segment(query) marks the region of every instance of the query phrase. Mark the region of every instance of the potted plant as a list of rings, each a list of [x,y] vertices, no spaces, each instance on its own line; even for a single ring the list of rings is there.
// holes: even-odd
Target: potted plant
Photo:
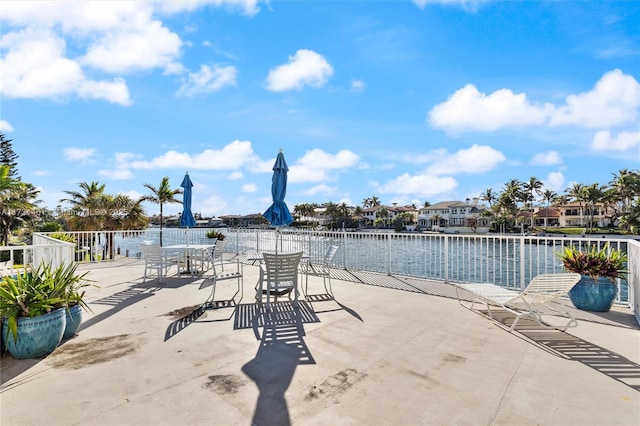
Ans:
[[[224,240],[225,236],[225,235],[218,231],[214,230],[211,230],[206,233],[206,237],[212,239],[216,239],[221,241]]]
[[[612,306],[618,293],[617,279],[622,279],[626,281],[626,268],[628,256],[619,249],[611,249],[607,243],[600,249],[593,245],[585,251],[573,246],[567,246],[558,254],[561,261],[567,271],[582,274],[582,279],[569,291],[569,296],[573,304],[580,309],[599,312],[607,312]]]
[[[12,356],[19,359],[39,357],[46,355],[53,351],[60,343],[66,327],[66,316],[67,308],[74,296],[73,288],[79,288],[84,285],[86,273],[81,275],[76,274],[76,264],[62,265],[54,268],[49,264],[42,263],[36,268],[29,268],[13,277],[5,277],[0,283],[0,315],[3,319],[2,334],[6,348]]]
[[[59,269],[56,279],[61,282],[66,283],[65,297],[66,324],[62,339],[70,338],[76,334],[80,326],[82,319],[82,311],[92,311],[84,300],[85,292],[85,288],[91,285],[92,281],[85,278],[88,272],[86,272],[80,275],[76,273],[77,265],[74,263],[63,269]]]

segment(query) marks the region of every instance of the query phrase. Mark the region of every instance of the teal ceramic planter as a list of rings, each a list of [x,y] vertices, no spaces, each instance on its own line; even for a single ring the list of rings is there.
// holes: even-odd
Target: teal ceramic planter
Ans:
[[[17,326],[18,330],[18,340],[14,340],[13,335],[9,332],[6,319],[3,324],[2,334],[6,344],[8,352],[15,358],[21,359],[41,357],[53,352],[60,343],[66,326],[66,316],[64,307],[43,315],[35,317],[26,317],[18,318]]]
[[[62,339],[67,339],[71,337],[75,336],[81,324],[82,318],[82,309],[80,305],[76,304],[71,306],[67,309],[65,309],[66,320],[66,324]]]
[[[580,281],[570,290],[569,295],[571,301],[577,309],[598,312],[606,312],[610,310],[616,298],[618,291],[617,286],[609,279],[605,277],[599,277],[596,282],[588,276],[583,275]]]

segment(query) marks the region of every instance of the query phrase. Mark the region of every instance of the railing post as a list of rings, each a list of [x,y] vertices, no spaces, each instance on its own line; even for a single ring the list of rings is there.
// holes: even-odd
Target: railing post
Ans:
[[[445,283],[449,283],[449,254],[448,245],[449,237],[446,235],[444,235],[444,279]]]
[[[520,236],[520,241],[520,288],[522,292],[525,288],[527,283],[525,275],[525,240],[524,236]]]

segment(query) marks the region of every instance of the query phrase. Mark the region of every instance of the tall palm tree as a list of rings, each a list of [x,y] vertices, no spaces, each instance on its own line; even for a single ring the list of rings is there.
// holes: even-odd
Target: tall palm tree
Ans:
[[[487,188],[484,193],[481,194],[480,199],[489,203],[489,208],[491,208],[494,201],[496,201],[496,197],[494,193],[493,192],[492,188]]]
[[[89,183],[85,182],[78,183],[81,191],[63,191],[71,197],[58,200],[62,203],[65,202],[71,205],[71,214],[67,215],[67,225],[70,230],[75,231],[80,231],[101,230],[105,219],[104,214],[104,195],[105,184],[101,184],[95,180]]]
[[[590,215],[589,226],[589,230],[593,229],[594,225],[594,218],[597,204],[601,203],[605,195],[606,187],[602,185],[596,183],[586,187],[585,192],[585,200],[587,204],[590,208],[589,211]]]
[[[543,185],[542,181],[535,177],[530,177],[529,181],[522,183],[522,189],[526,196],[526,201],[529,210],[533,213],[533,204],[535,200],[535,196],[541,194]],[[530,219],[530,227],[533,228],[533,220],[534,222],[533,214],[531,214]]]
[[[584,224],[584,216],[583,201],[585,200],[586,192],[586,188],[584,184],[579,183],[575,183],[570,187],[565,190],[565,191],[570,198],[571,199],[579,203],[580,211],[580,225],[583,226]]]
[[[145,183],[144,186],[152,192],[152,194],[140,197],[140,201],[146,201],[160,205],[160,244],[162,247],[163,219],[163,205],[167,203],[183,203],[174,196],[182,194],[182,189],[171,189],[168,177],[163,177],[160,184],[157,188],[149,183]]]
[[[549,189],[545,189],[542,194],[542,200],[547,202],[546,207],[549,208],[552,202],[557,198],[558,194],[554,191]]]

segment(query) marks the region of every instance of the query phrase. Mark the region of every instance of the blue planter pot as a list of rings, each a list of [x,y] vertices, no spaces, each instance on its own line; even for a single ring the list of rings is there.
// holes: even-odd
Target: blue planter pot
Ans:
[[[610,310],[616,298],[618,291],[617,286],[605,277],[599,277],[596,282],[588,276],[583,275],[581,279],[569,292],[570,299],[576,308],[583,310],[599,312],[606,312]]]
[[[17,326],[18,330],[18,340],[14,340],[13,336],[8,329],[7,320],[4,321],[2,333],[9,352],[14,358],[23,359],[41,357],[53,352],[60,343],[63,335],[66,323],[65,309],[61,308],[40,316],[18,318]]]
[[[74,336],[77,332],[80,326],[82,319],[82,309],[80,305],[73,305],[66,309],[65,310],[66,320],[66,324],[62,339],[67,339]]]

